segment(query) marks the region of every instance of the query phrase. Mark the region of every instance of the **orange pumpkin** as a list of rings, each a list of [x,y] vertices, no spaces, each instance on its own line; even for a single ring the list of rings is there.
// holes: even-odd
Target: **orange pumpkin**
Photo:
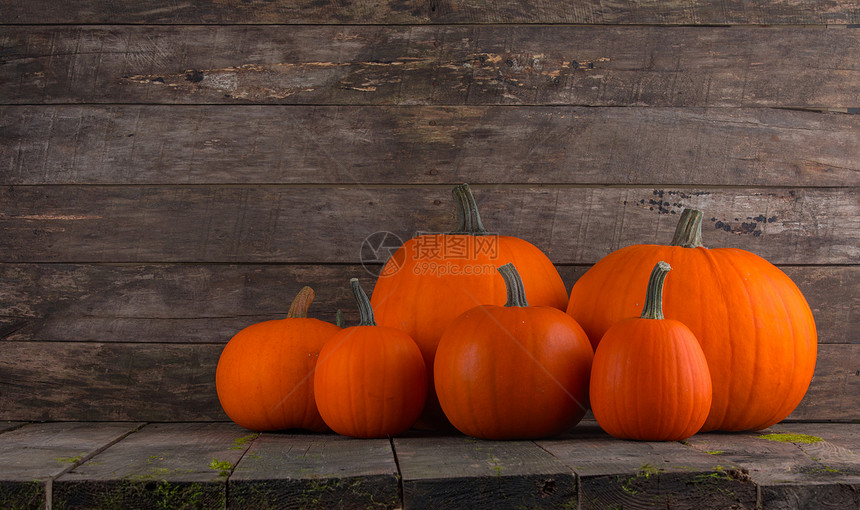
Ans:
[[[306,317],[315,292],[309,287],[304,287],[295,298],[285,319],[267,321],[244,328],[229,341],[220,355],[216,370],[216,390],[223,409],[230,419],[242,427],[257,431],[268,431],[298,428],[320,432],[328,430],[315,405],[313,390],[313,373],[320,350],[326,341],[342,329],[323,321]]]
[[[369,300],[356,279],[352,279],[350,285],[360,311],[360,325],[347,328],[330,338],[322,348],[314,377],[314,392],[318,408],[326,424],[337,433],[357,438],[379,438],[399,435],[409,429],[416,421],[424,406],[427,390],[427,381],[425,365],[419,348],[407,334],[397,329],[376,325],[372,308]]]
[[[519,238],[490,234],[482,224],[476,203],[468,184],[462,184],[453,190],[460,224],[455,233],[423,235],[410,239],[399,248],[385,265],[372,294],[372,302],[379,324],[403,330],[413,338],[420,348],[428,371],[429,389],[427,405],[418,426],[424,428],[451,429],[436,399],[433,382],[433,366],[437,343],[447,325],[460,314],[478,305],[489,304],[505,304],[506,292],[503,280],[496,273],[495,267],[507,263],[514,263],[519,270],[530,300],[534,305],[549,306],[564,310],[567,303],[567,292],[560,276],[549,258],[535,246]]]
[[[585,273],[575,284],[571,293],[568,311],[583,327],[595,346],[611,325],[620,320],[637,314],[643,305],[637,282],[644,281],[657,261],[664,260],[677,269],[677,274],[666,283],[665,316],[682,322],[690,328],[700,343],[708,363],[713,385],[712,407],[702,430],[742,431],[764,429],[786,418],[802,399],[812,378],[816,360],[817,340],[816,328],[810,308],[796,285],[780,270],[759,256],[744,250],[729,248],[707,249],[701,245],[701,211],[689,209],[683,212],[672,245],[632,245],[607,255]]]
[[[663,284],[671,266],[661,261],[655,266],[650,278],[641,317],[624,319],[610,327],[601,339],[594,357],[590,382],[590,398],[592,411],[598,423],[607,433],[617,438],[653,441],[675,441],[689,438],[702,427],[708,415],[712,400],[712,384],[706,359],[694,334],[682,322],[664,318],[662,308]]]
[[[487,439],[523,439],[549,437],[566,431],[580,421],[588,408],[588,382],[593,353],[585,332],[570,316],[555,308],[542,306],[528,306],[522,282],[513,264],[507,264],[499,269],[507,288],[508,300],[504,306],[484,305],[472,308],[451,322],[439,341],[434,367],[436,391],[442,408],[450,421],[459,431],[475,437]]]

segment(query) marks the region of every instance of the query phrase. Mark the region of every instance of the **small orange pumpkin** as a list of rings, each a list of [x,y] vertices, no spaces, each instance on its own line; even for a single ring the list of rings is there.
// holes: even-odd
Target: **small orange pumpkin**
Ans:
[[[314,376],[314,393],[319,411],[326,424],[338,434],[360,438],[379,438],[400,435],[414,424],[424,407],[427,391],[427,379],[425,365],[419,348],[407,334],[397,329],[376,325],[372,308],[357,279],[351,279],[350,285],[359,309],[360,321],[358,326],[346,328],[330,338],[322,348]]]
[[[311,287],[304,287],[296,296],[285,319],[267,321],[249,326],[240,331],[227,343],[220,356],[216,369],[216,390],[223,409],[230,419],[242,427],[257,431],[269,431],[297,428],[320,432],[328,430],[316,407],[313,390],[313,373],[320,350],[326,341],[342,328],[307,316],[307,310],[315,295]]]
[[[654,441],[675,441],[685,439],[696,433],[704,424],[710,409],[712,398],[712,384],[706,359],[694,334],[682,322],[664,318],[662,309],[663,285],[670,266],[662,261],[655,266],[649,279],[643,311],[640,318],[627,318],[610,327],[601,339],[595,354],[590,383],[590,398],[593,414],[599,425],[608,433],[616,438]]]
[[[513,264],[506,264],[498,269],[507,288],[508,301],[504,306],[484,305],[472,308],[453,320],[446,329],[439,342],[434,366],[436,391],[442,408],[450,421],[459,431],[475,437],[487,439],[523,439],[549,437],[566,431],[581,420],[588,408],[588,381],[593,352],[585,332],[570,316],[555,308],[543,306],[528,306],[522,282]]]

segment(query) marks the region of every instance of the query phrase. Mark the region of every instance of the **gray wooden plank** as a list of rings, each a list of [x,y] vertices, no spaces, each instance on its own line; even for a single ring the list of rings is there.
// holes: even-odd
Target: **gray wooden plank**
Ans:
[[[140,421],[228,421],[218,401],[214,383],[215,366],[224,344],[159,344],[45,343],[9,342],[3,344],[0,369],[0,420],[93,420],[136,420],[145,415]]]
[[[740,106],[853,108],[860,93],[860,31],[819,27],[683,27],[545,25],[329,26],[53,26],[5,26],[0,39],[5,61],[13,65],[0,66],[0,95],[6,103],[115,103],[416,104],[450,105],[513,104],[554,104],[606,106]]]
[[[232,423],[200,424],[171,423],[148,425],[93,458],[58,477],[53,483],[53,508],[131,508],[142,509],[187,508],[224,508],[226,501],[226,480],[256,435]]]
[[[805,449],[820,446],[831,446],[840,451],[844,449],[855,454],[860,454],[860,423],[801,423],[783,422],[771,427],[773,430],[784,433],[795,434],[804,434],[813,435],[824,439],[824,444],[816,443],[809,445],[800,445]]]
[[[579,481],[579,508],[587,509],[620,508],[756,508],[756,488],[745,469],[737,464],[718,461],[706,454],[695,451],[676,442],[653,442],[618,440],[602,432],[595,425],[585,424],[561,438],[537,441],[537,444],[574,470]]]
[[[47,494],[51,492],[52,480],[86,460],[96,453],[134,430],[142,424],[132,423],[35,423],[6,432],[0,436],[0,464],[2,468],[0,478],[0,508],[45,508]]]
[[[700,108],[471,107],[305,106],[28,105],[0,107],[0,184],[350,184],[356,183],[417,184],[498,183],[501,177],[506,183],[569,184],[803,186],[848,186],[860,184],[860,116],[770,109]]]
[[[166,0],[143,0],[132,3],[97,0],[62,2],[47,0],[6,0],[0,7],[0,22],[5,23],[148,23],[289,24],[466,23],[589,23],[612,24],[632,23],[681,24],[771,24],[860,23],[860,13],[854,3],[836,1],[798,2],[787,0],[757,1],[754,7],[741,0],[717,1],[692,1],[608,2],[596,0],[569,2],[535,1],[527,4],[514,0],[451,0],[443,2],[428,2],[420,0],[390,1],[359,0],[347,3],[332,1],[251,2],[240,0],[170,2]]]
[[[779,509],[802,508],[830,508],[834,509],[853,508],[860,506],[860,471],[857,463],[860,456],[854,453],[847,463],[844,458],[834,459],[834,455],[821,448],[814,450],[814,456],[807,452],[804,445],[767,440],[752,434],[723,435],[719,434],[701,434],[688,440],[688,444],[695,448],[710,452],[717,459],[741,464],[748,469],[750,478],[760,487],[762,508]],[[772,430],[765,430],[763,434],[780,430],[781,425],[775,425]],[[815,425],[809,425],[806,430],[814,431]]]
[[[311,317],[334,322],[337,309],[343,309],[347,324],[357,324],[358,313],[346,282],[357,276],[368,289],[372,289],[380,265],[364,267],[360,265],[158,264],[153,265],[117,264],[0,264],[0,339],[7,341],[70,341],[188,343],[224,341],[249,324],[284,317],[293,296],[306,284],[316,290],[316,296],[310,310]],[[798,285],[812,308],[816,321],[820,344],[860,343],[860,314],[854,313],[860,306],[860,266],[782,266],[783,271]],[[590,266],[582,265],[557,267],[568,290]]]
[[[430,436],[416,434],[406,437],[394,438],[393,442],[402,478],[404,509],[457,508],[569,508],[576,505],[576,479],[571,470],[530,441],[489,441],[459,436]]]
[[[400,508],[400,495],[398,470],[389,439],[359,440],[336,435],[294,434],[274,434],[264,433],[256,440],[230,477],[228,507],[261,509],[290,508]]]
[[[215,366],[224,344],[174,344],[70,342],[4,342],[0,362],[0,420],[129,420],[152,421],[227,421],[220,407],[214,385]],[[824,344],[819,346],[816,371],[806,397],[788,419],[795,420],[830,420],[843,421],[860,420],[860,377],[857,373],[857,360],[860,353],[860,344]]]
[[[360,263],[363,241],[373,234],[384,230],[406,240],[419,232],[448,232],[456,222],[449,187],[404,187],[203,186],[6,186],[0,192],[0,227],[5,233],[0,252],[1,262],[105,262]],[[687,206],[704,210],[703,240],[708,247],[735,247],[754,252],[776,264],[854,264],[860,254],[860,201],[857,188],[658,188],[633,187],[485,186],[474,189],[486,227],[492,232],[520,237],[542,248],[556,264],[593,263],[615,249],[638,243],[669,243],[680,211]]]

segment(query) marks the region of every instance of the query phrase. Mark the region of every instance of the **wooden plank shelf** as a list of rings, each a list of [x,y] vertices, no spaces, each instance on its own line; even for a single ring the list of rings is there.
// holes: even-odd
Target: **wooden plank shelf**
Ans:
[[[256,434],[228,422],[186,423],[77,422],[3,423],[0,427],[0,505],[4,508],[124,508],[133,502],[134,508],[567,508],[811,508],[860,508],[860,423],[781,423],[765,431],[733,434],[703,433],[681,442],[639,442],[614,439],[602,432],[595,422],[587,420],[562,437],[537,441],[486,441],[458,435],[437,435],[413,430],[395,439],[359,440],[336,435],[293,432]]]

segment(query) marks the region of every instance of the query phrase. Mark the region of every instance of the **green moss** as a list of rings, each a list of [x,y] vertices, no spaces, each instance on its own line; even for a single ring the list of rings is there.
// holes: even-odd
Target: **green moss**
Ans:
[[[259,437],[259,433],[254,433],[249,435],[238,438],[234,440],[234,446],[231,447],[231,449],[243,449],[246,444],[254,440]]]
[[[760,438],[772,441],[787,443],[796,443],[809,444],[823,441],[823,439],[819,437],[810,435],[793,433],[772,433],[758,436]]]
[[[85,455],[85,454],[82,453],[74,457],[58,457],[51,459],[58,462],[65,463],[75,463],[83,459]]]
[[[725,453],[725,451],[721,450],[707,450],[704,452],[710,455],[719,455]]]
[[[232,464],[228,461],[219,461],[213,458],[208,467],[214,470],[219,471],[219,476],[225,477],[229,476],[233,468]]]

